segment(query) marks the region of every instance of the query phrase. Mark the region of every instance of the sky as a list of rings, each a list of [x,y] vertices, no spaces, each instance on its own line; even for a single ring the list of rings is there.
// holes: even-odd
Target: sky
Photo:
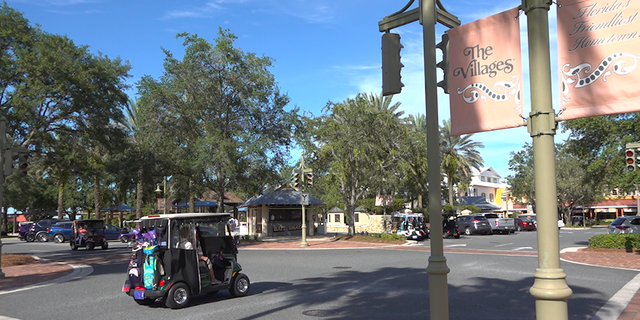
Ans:
[[[126,92],[134,99],[138,93],[134,85],[146,74],[158,79],[163,73],[164,48],[180,58],[184,51],[182,40],[175,37],[180,32],[195,34],[213,43],[220,28],[227,29],[238,37],[234,45],[244,51],[273,58],[274,62],[270,71],[275,77],[281,92],[288,94],[291,101],[289,107],[297,107],[316,116],[320,115],[327,102],[341,102],[360,93],[381,94],[381,34],[378,29],[378,21],[404,7],[409,0],[190,0],[184,1],[154,0],[6,0],[7,5],[22,13],[33,24],[39,24],[45,32],[67,36],[77,45],[86,45],[92,53],[101,53],[111,58],[120,57],[132,66],[128,82],[133,87]],[[418,21],[392,30],[401,35],[402,51],[402,81],[405,86],[393,99],[407,115],[425,114],[422,29]],[[485,145],[480,151],[485,166],[494,168],[503,178],[514,173],[507,169],[510,153],[520,151],[526,142],[532,141],[525,127],[520,127],[473,134],[472,139]],[[463,24],[496,14],[518,6],[522,2],[511,0],[442,0],[445,9],[458,17]],[[522,13],[520,17],[524,80],[525,116],[530,112],[527,51],[526,16]],[[553,102],[557,104],[557,72],[553,72],[557,58],[555,39],[555,7],[549,13],[551,48]],[[449,97],[438,88],[438,122],[449,118]],[[436,37],[438,41],[447,27],[436,25]],[[554,140],[558,142],[567,136],[559,131]],[[291,154],[294,161],[299,159],[299,154]],[[409,9],[417,8],[418,0]]]

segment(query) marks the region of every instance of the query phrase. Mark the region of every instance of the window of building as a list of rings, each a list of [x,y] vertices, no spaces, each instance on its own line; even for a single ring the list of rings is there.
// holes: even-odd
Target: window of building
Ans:
[[[479,177],[481,178],[481,181],[485,182],[486,180],[487,179],[483,176]]]
[[[355,223],[359,223],[359,213],[355,213],[354,216],[354,221]]]
[[[486,193],[482,192],[484,193],[481,193],[481,196],[486,199]]]
[[[615,196],[619,195],[618,194],[618,189],[613,189],[612,191],[612,195]]]
[[[477,196],[478,192],[477,188],[473,188],[473,196]]]
[[[493,178],[493,183],[498,183],[498,179],[497,178]]]
[[[340,222],[340,216],[339,214],[335,214],[334,222],[340,223],[338,222]]]
[[[490,202],[494,202],[494,194],[491,193],[490,192],[489,197]]]

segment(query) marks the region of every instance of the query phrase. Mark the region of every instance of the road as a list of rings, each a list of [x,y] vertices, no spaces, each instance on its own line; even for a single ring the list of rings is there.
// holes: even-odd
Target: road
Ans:
[[[429,318],[429,298],[428,275],[424,272],[428,262],[428,252],[422,251],[387,249],[289,250],[241,250],[239,254],[239,261],[252,282],[249,296],[233,299],[228,292],[221,292],[214,296],[203,296],[193,299],[191,307],[180,310],[170,310],[159,304],[152,307],[138,306],[131,298],[120,292],[126,270],[126,261],[107,261],[91,264],[93,272],[82,279],[0,296],[0,315],[16,319],[152,319],[378,319]],[[451,270],[448,277],[450,319],[535,319],[535,301],[528,292],[533,282],[533,273],[537,265],[537,258],[533,256],[457,253],[446,253],[447,264]],[[638,274],[634,271],[612,269],[574,264],[563,262],[562,267],[567,275],[567,282],[574,292],[569,302],[570,319],[590,319],[613,295]],[[48,243],[4,243],[3,252],[21,252],[59,258],[66,256],[72,257],[110,255],[128,250],[120,244],[110,243],[110,250],[78,251],[72,252],[67,245]],[[446,244],[461,240],[471,246],[483,247],[498,239],[508,239],[513,245],[503,247],[512,249],[536,233],[504,236],[472,237],[468,240],[453,239]],[[586,241],[586,233],[566,235],[567,242]]]
[[[444,248],[458,248],[482,250],[501,250],[510,251],[537,252],[537,231],[522,231],[506,235],[499,234],[491,235],[475,235],[467,236],[463,235],[458,239],[450,238],[444,240]],[[559,245],[561,250],[573,247],[584,247],[588,245],[588,239],[595,235],[602,234],[606,234],[607,228],[591,228],[589,229],[561,229],[559,235]],[[430,241],[420,241],[416,245],[426,246],[430,246]]]

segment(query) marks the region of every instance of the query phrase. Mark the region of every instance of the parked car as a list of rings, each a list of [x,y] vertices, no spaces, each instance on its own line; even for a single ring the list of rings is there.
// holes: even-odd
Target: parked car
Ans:
[[[621,234],[636,233],[640,233],[640,216],[621,216],[616,219],[609,225],[608,230],[608,234]]]
[[[486,217],[494,233],[498,233],[507,234],[512,233],[516,231],[515,224],[513,218],[500,218],[497,214],[493,213],[485,213],[481,215]]]
[[[104,227],[104,233],[106,240],[119,240],[119,238],[122,233],[122,229],[116,226],[109,224],[105,224]]]
[[[19,234],[18,236],[19,240],[25,240],[25,237],[31,228],[31,227],[33,224],[33,222],[21,222],[19,226]]]
[[[514,218],[514,219],[516,226],[516,230],[519,231],[525,230],[527,231],[531,231],[536,230],[536,225],[534,221],[526,218],[522,219],[518,218]]]
[[[54,241],[56,243],[62,243],[69,240],[71,236],[72,232],[72,221],[66,221],[64,222],[59,222],[53,225],[48,229],[47,236],[50,241]]]
[[[491,235],[493,232],[491,227],[486,217],[479,215],[462,215],[457,217],[457,222],[459,230],[466,235],[476,234],[480,234]]]

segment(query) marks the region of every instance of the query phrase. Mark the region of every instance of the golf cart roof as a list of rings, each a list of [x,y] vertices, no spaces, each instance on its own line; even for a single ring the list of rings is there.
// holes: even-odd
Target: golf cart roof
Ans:
[[[215,217],[223,217],[227,216],[229,217],[233,214],[229,213],[177,213],[173,214],[161,214],[145,216],[141,218],[141,220],[162,219],[186,219],[192,218]]]

